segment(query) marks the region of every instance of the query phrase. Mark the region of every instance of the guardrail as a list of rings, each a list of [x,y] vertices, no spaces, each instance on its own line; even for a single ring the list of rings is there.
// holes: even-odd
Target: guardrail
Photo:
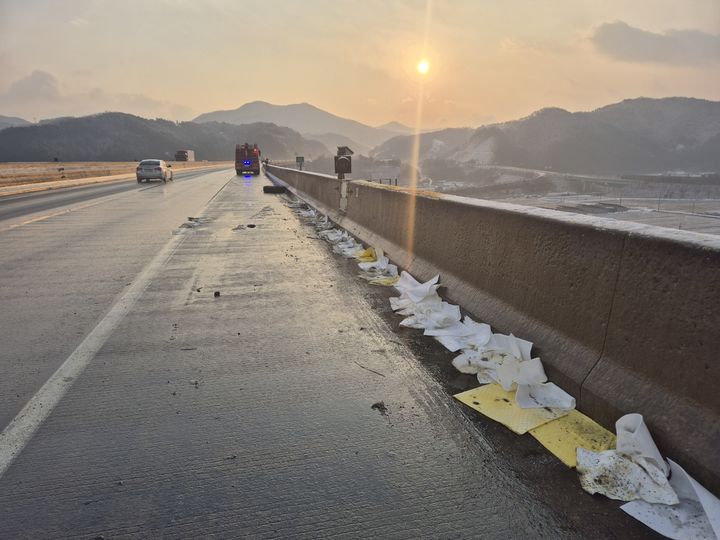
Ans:
[[[382,247],[396,263],[422,280],[440,273],[446,297],[501,332],[512,332],[533,342],[550,378],[574,396],[579,409],[612,430],[616,418],[631,411],[643,414],[664,454],[672,457],[711,490],[720,491],[720,243],[718,237],[587,216],[375,184],[360,180],[341,182],[334,177],[267,165],[272,180],[285,186],[366,243]]]

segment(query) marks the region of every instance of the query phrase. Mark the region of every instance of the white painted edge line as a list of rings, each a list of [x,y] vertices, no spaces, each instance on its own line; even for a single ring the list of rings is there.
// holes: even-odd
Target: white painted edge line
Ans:
[[[11,464],[32,438],[34,434],[89,364],[147,288],[157,273],[168,261],[185,237],[181,235],[172,237],[161,250],[135,278],[130,286],[113,305],[104,317],[44,384],[0,434],[0,478],[4,474]]]
[[[45,420],[89,364],[147,288],[157,273],[168,261],[185,238],[183,234],[171,238],[141,272],[137,275],[129,287],[112,306],[104,317],[53,374],[0,434],[0,479],[14,460],[22,451]],[[206,208],[234,178],[233,176],[219,188],[206,204]]]

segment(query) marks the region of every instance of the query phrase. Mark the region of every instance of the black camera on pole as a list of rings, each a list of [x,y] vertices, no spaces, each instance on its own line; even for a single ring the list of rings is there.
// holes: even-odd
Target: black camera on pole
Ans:
[[[338,146],[336,156],[334,156],[334,162],[335,172],[338,176],[338,179],[343,180],[345,174],[350,174],[352,171],[351,157],[354,153],[348,146]]]

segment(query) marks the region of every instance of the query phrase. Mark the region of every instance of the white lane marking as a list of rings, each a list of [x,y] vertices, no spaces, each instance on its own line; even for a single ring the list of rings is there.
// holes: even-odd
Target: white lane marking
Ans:
[[[21,452],[41,425],[95,356],[133,306],[142,295],[156,274],[167,262],[184,238],[181,234],[173,237],[138,275],[129,287],[116,302],[105,316],[38,391],[0,434],[0,478],[4,474],[12,462]]]
[[[79,206],[73,206],[39,216],[20,222],[16,222],[4,227],[0,227],[0,232],[2,232],[15,229],[19,227],[45,220],[61,215],[93,207],[102,204],[113,201],[119,198],[136,193],[163,186],[164,184],[160,183],[158,184],[136,190],[130,189],[116,194],[104,195],[100,196],[98,200]],[[211,174],[219,171],[212,171],[208,173],[198,172],[194,174],[188,174],[183,176],[179,176],[176,180],[191,180],[206,174]]]
[[[164,266],[184,239],[185,235],[177,235],[172,237],[162,249],[136,277],[130,286],[113,305],[105,316],[38,391],[0,434],[0,479],[34,434],[89,364],[120,323],[144,292],[160,269]],[[215,193],[206,204],[206,208],[235,177],[231,177]]]

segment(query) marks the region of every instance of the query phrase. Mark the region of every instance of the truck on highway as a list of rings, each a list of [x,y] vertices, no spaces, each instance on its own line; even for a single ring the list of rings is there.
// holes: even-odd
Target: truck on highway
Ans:
[[[175,161],[195,161],[195,154],[193,150],[177,150],[175,154]]]
[[[235,154],[235,168],[238,175],[247,174],[260,175],[260,160],[261,152],[256,143],[252,145],[248,143],[241,144],[237,144]]]

